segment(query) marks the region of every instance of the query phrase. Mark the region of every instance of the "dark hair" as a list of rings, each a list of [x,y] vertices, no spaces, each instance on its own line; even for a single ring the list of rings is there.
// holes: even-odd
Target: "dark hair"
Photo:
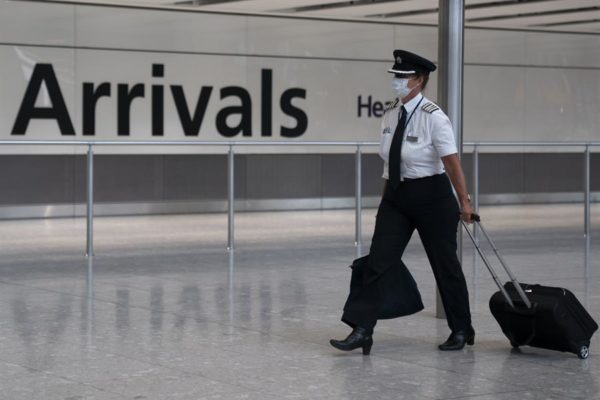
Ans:
[[[423,78],[423,82],[421,87],[421,91],[424,91],[428,83],[429,77],[429,73],[419,73],[418,72],[417,77],[421,77]]]

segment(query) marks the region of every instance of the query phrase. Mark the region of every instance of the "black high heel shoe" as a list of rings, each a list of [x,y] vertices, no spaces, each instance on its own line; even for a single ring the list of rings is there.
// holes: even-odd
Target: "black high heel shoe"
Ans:
[[[475,332],[472,327],[471,329],[458,331],[452,333],[446,341],[438,346],[440,350],[445,351],[459,350],[463,349],[467,345],[474,345]]]
[[[350,351],[362,347],[362,351],[363,355],[369,355],[373,343],[372,334],[365,329],[361,327],[356,327],[350,334],[347,338],[342,341],[333,339],[330,340],[330,344],[334,347],[340,350],[345,351]]]

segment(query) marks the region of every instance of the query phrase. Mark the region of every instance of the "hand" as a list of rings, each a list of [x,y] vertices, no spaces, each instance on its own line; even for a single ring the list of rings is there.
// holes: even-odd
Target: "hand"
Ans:
[[[470,202],[470,201],[466,200],[462,202],[461,206],[462,210],[461,215],[461,219],[468,224],[469,224],[473,223],[472,216],[473,213],[474,215],[474,211]]]

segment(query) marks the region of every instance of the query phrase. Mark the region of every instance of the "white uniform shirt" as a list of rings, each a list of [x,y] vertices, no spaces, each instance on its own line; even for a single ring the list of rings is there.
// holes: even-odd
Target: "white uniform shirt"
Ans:
[[[405,130],[401,153],[401,179],[408,178],[420,178],[443,173],[445,169],[440,158],[457,152],[453,129],[450,120],[440,109],[436,107],[426,98],[421,94],[419,94],[404,105],[407,112],[407,120],[414,111]],[[379,153],[384,162],[383,178],[389,179],[389,151],[398,122],[398,115],[402,106],[399,102],[396,107],[386,111],[382,119]],[[430,112],[426,111],[422,108],[429,103],[426,109],[436,111]]]

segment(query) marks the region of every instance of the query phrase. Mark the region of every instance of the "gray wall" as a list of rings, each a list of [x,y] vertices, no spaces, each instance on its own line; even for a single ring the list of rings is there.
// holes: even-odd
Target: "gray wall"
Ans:
[[[100,202],[142,202],[225,199],[227,195],[227,155],[95,155],[95,201]],[[236,199],[289,199],[335,197],[348,197],[354,195],[354,155],[338,154],[287,154],[257,155],[239,154],[235,159]],[[85,156],[53,155],[2,155],[0,159],[0,206],[16,205],[76,203],[85,201],[85,181],[86,165]],[[363,190],[366,195],[377,193],[381,188],[381,163],[378,155],[366,154],[363,160]]]

